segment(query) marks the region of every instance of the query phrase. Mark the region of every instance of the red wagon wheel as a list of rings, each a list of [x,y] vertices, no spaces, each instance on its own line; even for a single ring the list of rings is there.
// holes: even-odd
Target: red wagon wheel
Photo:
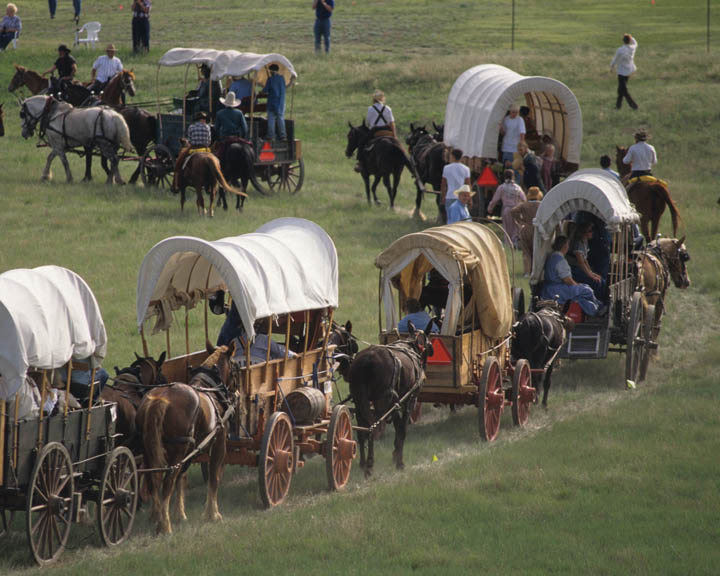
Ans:
[[[138,480],[136,463],[131,451],[126,447],[117,447],[109,456],[103,472],[98,501],[96,508],[97,514],[98,531],[104,544],[109,547],[113,547],[124,541],[131,533],[137,506],[138,490]]]
[[[262,439],[259,464],[259,481],[261,498],[266,508],[271,508],[281,503],[289,491],[294,465],[294,441],[292,425],[288,415],[282,412],[275,412],[267,422]]]
[[[67,449],[61,443],[53,442],[45,445],[41,450],[34,465],[27,494],[26,517],[27,536],[34,559],[40,565],[52,563],[60,556],[68,540],[72,518],[74,484],[71,458]]]
[[[333,492],[344,487],[349,480],[352,462],[355,456],[357,444],[353,439],[352,426],[352,420],[348,408],[343,405],[336,405],[333,409],[329,424],[326,442],[326,471],[329,488]]]
[[[529,418],[530,406],[535,402],[536,392],[532,384],[532,377],[529,363],[526,359],[522,359],[517,362],[514,370],[512,382],[511,396],[512,404],[512,416],[514,424],[518,426],[524,426]]]
[[[500,425],[500,420],[505,401],[499,362],[494,356],[488,356],[484,364],[479,384],[478,397],[479,419],[479,426],[481,438],[486,441],[493,441],[497,436]]]

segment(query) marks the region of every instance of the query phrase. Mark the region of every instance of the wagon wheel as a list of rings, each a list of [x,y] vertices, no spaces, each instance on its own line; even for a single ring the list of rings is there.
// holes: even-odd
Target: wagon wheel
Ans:
[[[302,186],[304,179],[304,160],[301,158],[288,164],[270,165],[264,166],[261,173],[271,194],[281,191],[289,192],[292,195],[298,192]]]
[[[13,520],[14,516],[14,510],[1,509],[0,512],[0,538],[6,536],[10,531],[10,526]]]
[[[333,408],[327,434],[325,455],[326,461],[326,471],[329,489],[335,491],[341,489],[346,485],[350,475],[352,461],[355,456],[357,444],[353,439],[351,414],[345,405],[337,405]]]
[[[110,453],[103,472],[98,502],[96,507],[98,528],[101,539],[106,546],[113,547],[123,542],[129,535],[132,529],[137,506],[138,490],[138,479],[136,463],[131,451],[126,447],[118,447]]]
[[[636,383],[640,361],[640,352],[642,348],[642,343],[640,339],[643,326],[643,308],[640,292],[635,291],[632,297],[629,318],[627,326],[626,351],[626,366],[625,373],[626,381]]]
[[[520,359],[517,363],[513,374],[511,394],[512,406],[512,416],[514,424],[521,427],[525,425],[529,417],[530,407],[535,401],[537,396],[536,391],[532,384],[532,376],[529,362],[525,359]]]
[[[645,314],[643,326],[643,337],[644,341],[640,355],[638,381],[644,381],[646,376],[648,366],[651,353],[651,343],[655,342],[654,338],[655,322],[655,305],[648,305]]]
[[[272,166],[262,166],[255,166],[254,170],[251,172],[250,179],[253,186],[262,196],[270,196],[273,194],[273,190],[262,182],[267,181],[269,172]]]
[[[516,287],[512,289],[512,298],[514,318],[514,322],[517,322],[525,313],[525,304],[524,289]]]
[[[170,188],[172,184],[172,175],[174,171],[175,163],[171,152],[165,145],[160,144],[149,147],[140,160],[140,165],[142,181],[145,186],[165,187]]]
[[[500,366],[497,359],[493,356],[488,356],[483,367],[478,393],[479,425],[481,438],[486,441],[491,441],[496,438],[499,430],[501,414],[504,406],[504,392],[502,388],[502,380]]]
[[[282,502],[288,493],[292,477],[294,457],[294,440],[292,426],[288,415],[282,412],[275,412],[270,418],[265,427],[261,445],[259,464],[259,479],[261,498],[266,508],[274,507]]]
[[[422,413],[422,402],[416,400],[414,404],[410,413],[410,423],[413,424],[417,423],[421,419]]]
[[[27,497],[26,516],[27,536],[34,559],[40,565],[48,564],[56,560],[63,551],[68,539],[72,517],[74,484],[71,457],[66,448],[61,443],[53,442],[45,445],[40,451],[32,471]]]

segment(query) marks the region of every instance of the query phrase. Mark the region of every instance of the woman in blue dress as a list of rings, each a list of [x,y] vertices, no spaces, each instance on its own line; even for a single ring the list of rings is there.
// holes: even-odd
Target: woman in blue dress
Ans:
[[[591,287],[586,284],[579,284],[573,279],[570,267],[565,257],[569,247],[568,238],[564,236],[557,236],[552,246],[553,252],[547,259],[544,268],[544,279],[541,297],[547,299],[555,300],[561,305],[568,301],[577,301],[585,314],[589,316],[596,316],[603,315],[607,310],[607,306],[602,304],[595,296]]]

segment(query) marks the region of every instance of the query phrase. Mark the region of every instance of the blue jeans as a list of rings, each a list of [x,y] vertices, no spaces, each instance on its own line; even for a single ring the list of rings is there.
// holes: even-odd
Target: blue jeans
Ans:
[[[268,128],[267,129],[267,138],[273,141],[276,137],[276,123],[277,125],[277,131],[279,139],[287,139],[284,120],[284,111],[273,111],[268,108],[267,113]]]
[[[503,151],[502,154],[501,160],[503,164],[503,168],[504,166],[505,168],[506,162],[510,162],[510,164],[512,164],[514,157],[514,153],[512,152],[507,152]]]
[[[79,18],[81,10],[82,0],[73,0],[74,14],[75,18]]]
[[[57,0],[48,0],[49,10],[51,18],[55,18],[54,17],[56,10],[57,4]]]
[[[331,22],[330,18],[325,19],[316,19],[314,26],[315,49],[316,53],[320,51],[321,43],[321,36],[324,40],[325,53],[328,53],[330,48]]]

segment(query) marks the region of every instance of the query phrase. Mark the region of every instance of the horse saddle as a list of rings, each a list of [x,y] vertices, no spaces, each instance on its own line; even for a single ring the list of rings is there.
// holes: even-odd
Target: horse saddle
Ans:
[[[182,164],[181,170],[184,170],[191,159],[193,155],[199,153],[212,154],[211,149],[204,147],[199,148],[190,148],[190,149]]]
[[[654,176],[650,175],[643,175],[641,176],[637,176],[628,180],[628,187],[627,185],[628,191],[636,182],[656,183],[656,182],[667,186],[666,182]]]

